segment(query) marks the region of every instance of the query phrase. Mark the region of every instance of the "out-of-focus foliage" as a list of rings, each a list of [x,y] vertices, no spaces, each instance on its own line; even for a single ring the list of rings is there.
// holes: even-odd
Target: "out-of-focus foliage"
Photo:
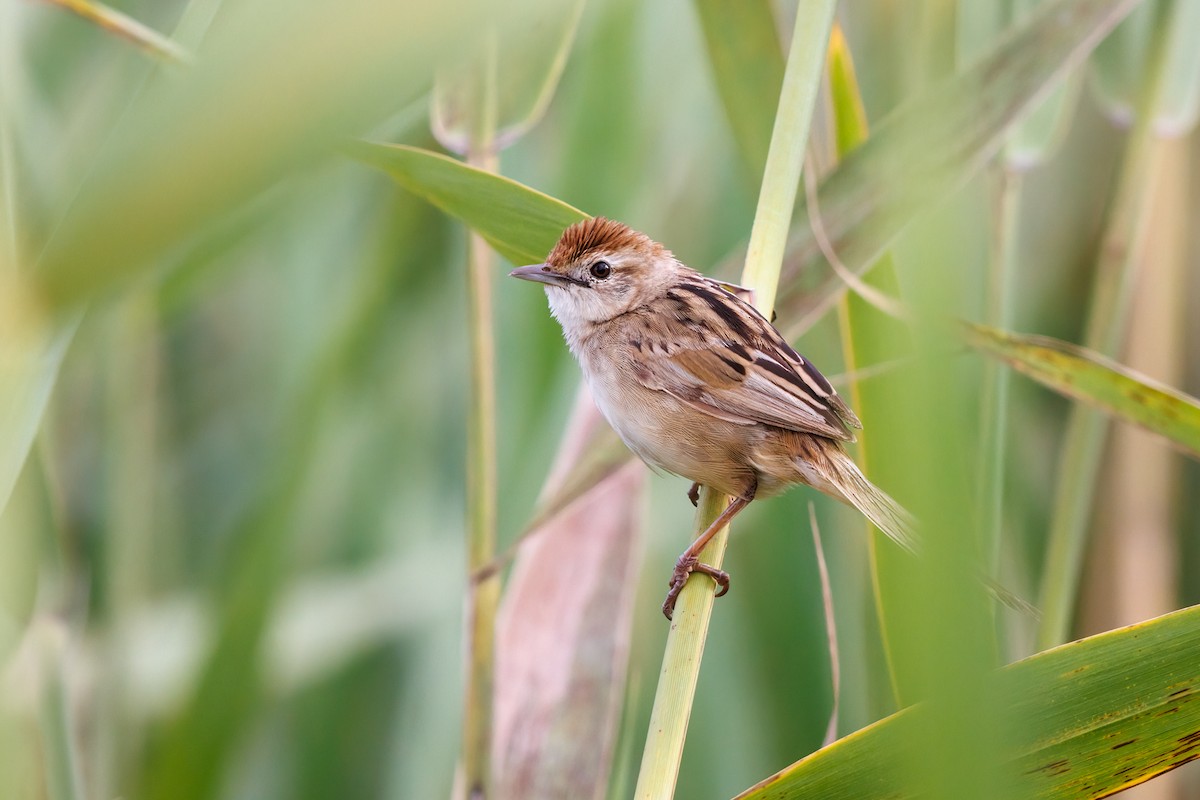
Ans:
[[[191,63],[161,64],[125,39],[49,3],[0,0],[0,693],[0,797],[445,798],[453,786],[461,703],[467,357],[462,226],[345,153],[351,136],[432,150],[428,100],[436,71],[455,56],[475,53],[488,23],[540,47],[561,39],[539,2],[439,4],[256,0],[112,3],[118,11],[179,43]],[[745,51],[722,38],[715,4],[596,0],[586,5],[558,87],[540,122],[502,154],[500,174],[569,204],[537,219],[516,205],[497,209],[493,240],[530,236],[507,256],[533,263],[578,209],[621,219],[657,238],[690,265],[712,272],[747,239],[755,195],[746,160],[773,110],[731,126],[730,79],[716,55]],[[754,505],[735,528],[727,561],[735,586],[716,606],[677,796],[729,797],[819,747],[831,704],[821,593],[804,510],[815,494],[801,490]],[[1075,75],[1087,79],[1058,148],[1024,178],[1012,329],[1081,343],[1105,214],[1142,95],[1155,26],[1171,34],[1195,2],[1146,2]],[[1072,637],[1118,626],[1200,600],[1200,511],[1184,500],[1200,490],[1198,465],[1157,439],[1138,451],[1136,466],[1161,478],[1153,495],[1106,476],[1124,458],[1108,455],[1086,545]],[[1167,77],[1176,125],[1151,133],[1150,246],[1129,243],[1154,306],[1133,304],[1116,361],[1193,397],[1200,394],[1200,245],[1190,228],[1200,197],[1195,65],[1182,56]],[[580,380],[538,290],[498,278],[495,286],[501,551],[529,526]],[[874,136],[884,137],[891,112],[923,94],[929,115],[908,112],[903,164],[852,160],[862,186],[954,161],[935,88],[954,62],[926,57],[954,50],[953,2],[857,0],[838,9]],[[890,245],[903,295],[941,293],[929,307],[979,320],[994,216],[992,182],[981,161],[972,175],[892,186],[896,196],[938,197],[915,231],[859,229],[862,208],[824,204],[836,248],[857,269]],[[1068,400],[1020,377],[1011,387],[999,578],[1026,598],[1041,579]],[[650,499],[634,509],[645,532],[623,704],[609,797],[630,795],[666,633],[658,608],[666,575],[692,524],[684,480],[648,475]],[[859,518],[833,502],[815,498],[831,573],[842,663],[839,731],[854,732],[895,710]],[[854,364],[868,383],[872,368],[939,376],[943,415],[913,427],[938,432],[930,451],[960,472],[962,528],[973,526],[981,361],[948,332],[932,373],[901,364]],[[811,240],[788,275],[778,325],[805,333],[796,345],[832,378],[843,370],[835,315],[800,315],[833,302],[836,283]],[[999,148],[1005,118],[982,74],[962,94],[979,96],[978,152]],[[995,646],[1005,662],[1031,653],[1034,621],[1003,615]],[[464,168],[399,147],[426,167],[452,213]],[[1140,499],[1148,504],[1137,526],[1108,530],[1106,509]],[[1050,60],[1012,62],[1012,83],[1060,72]],[[1195,795],[1195,774],[1155,781],[1171,799]],[[757,2],[785,32],[795,4]],[[814,137],[821,153],[832,146],[820,111]],[[482,183],[474,208],[486,211],[496,196]]]

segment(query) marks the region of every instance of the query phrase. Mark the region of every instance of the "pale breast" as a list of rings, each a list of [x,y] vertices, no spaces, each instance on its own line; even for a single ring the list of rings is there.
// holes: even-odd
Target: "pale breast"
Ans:
[[[756,471],[746,463],[746,437],[756,437],[755,426],[741,426],[708,416],[666,393],[645,388],[632,375],[633,364],[616,353],[607,353],[600,357],[581,355],[589,361],[582,366],[597,406],[627,446],[644,461],[654,467],[717,489],[727,494],[745,494],[756,481]]]

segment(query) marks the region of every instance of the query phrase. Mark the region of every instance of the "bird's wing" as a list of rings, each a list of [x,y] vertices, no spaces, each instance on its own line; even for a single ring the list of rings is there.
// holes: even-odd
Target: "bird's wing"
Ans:
[[[717,310],[707,291],[673,292],[673,296],[679,299],[678,308],[658,319],[659,340],[644,344],[634,360],[636,378],[647,388],[666,392],[705,413],[734,423],[750,425],[760,423],[847,441],[855,440],[850,428],[862,426],[820,372],[786,343],[778,332],[752,307],[712,283],[701,288],[723,293],[715,299],[727,304],[719,311],[726,323],[717,330],[727,337],[713,336],[714,326],[705,326],[704,303]],[[736,313],[736,323],[728,316]]]

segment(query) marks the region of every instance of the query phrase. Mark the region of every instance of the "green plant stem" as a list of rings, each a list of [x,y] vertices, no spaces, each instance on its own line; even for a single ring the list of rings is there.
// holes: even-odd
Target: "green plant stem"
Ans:
[[[749,246],[741,283],[754,290],[756,305],[768,318],[772,310],[806,148],[812,112],[824,63],[824,57],[836,3],[832,0],[812,0],[799,6]],[[711,580],[690,580],[680,594],[668,637],[635,795],[640,800],[671,798],[674,792],[716,587]],[[729,499],[705,487],[697,518],[697,531],[703,531],[725,507]],[[703,563],[720,566],[729,534],[726,528],[699,555]]]
[[[986,362],[984,367],[981,397],[981,462],[980,475],[984,568],[990,574],[995,574],[1003,528],[1004,469],[1005,462],[1010,379],[1009,369],[995,362]],[[1019,249],[1019,221],[1023,180],[1020,171],[1000,166],[997,202],[997,219],[990,262],[985,307],[985,319],[989,325],[1005,330],[1011,329],[1016,281],[1017,260]]]
[[[1108,224],[1100,248],[1084,341],[1085,347],[1110,357],[1115,356],[1125,336],[1138,264],[1142,257],[1148,210],[1159,151],[1153,129],[1153,114],[1162,85],[1164,24],[1160,19],[1150,80],[1123,160]],[[1077,404],[1071,410],[1060,458],[1047,555],[1040,593],[1041,620],[1036,637],[1039,650],[1059,645],[1070,637],[1097,480],[1109,422],[1100,411]]]
[[[794,207],[810,129],[812,112],[819,85],[836,3],[829,0],[811,0],[799,6],[773,132],[741,280],[742,284],[755,290],[755,305],[769,318],[774,307],[789,225]]]
[[[471,385],[467,451],[468,577],[494,560],[496,548],[496,414],[492,294],[493,257],[487,243],[476,233],[469,234],[467,276]],[[467,799],[488,798],[491,793],[491,751],[494,668],[495,622],[500,594],[500,576],[494,573],[469,587],[467,629],[468,665],[463,730],[463,764]],[[477,113],[471,135],[468,163],[494,173],[499,166],[495,146],[496,118],[496,38],[492,34],[485,45],[480,74]]]
[[[634,797],[639,800],[673,797],[702,658],[715,597],[712,581],[690,580],[680,595],[671,623]],[[726,507],[729,498],[704,486],[696,516],[698,532],[706,529]],[[700,554],[701,562],[720,567],[727,544],[729,528],[725,527],[717,534]]]
[[[79,767],[79,759],[72,730],[71,711],[64,671],[65,665],[66,631],[60,622],[45,620],[39,623],[42,652],[41,664],[44,683],[40,705],[42,735],[48,796],[52,800],[83,800],[84,796]]]
[[[103,29],[132,43],[151,56],[166,62],[180,64],[189,64],[193,61],[190,53],[177,43],[133,18],[103,4],[86,0],[44,0],[47,2],[61,7],[73,13]]]
[[[901,376],[895,373],[873,381],[853,380],[848,387],[852,402],[865,428],[859,432],[856,457],[866,475],[885,486],[895,483],[898,475],[909,468],[906,460],[894,456],[905,451],[904,441],[888,441],[901,428],[888,418]],[[845,368],[854,371],[873,365],[914,359],[911,331],[899,321],[886,316],[855,293],[847,291],[838,304],[838,318]],[[903,596],[898,594],[897,575],[906,573],[913,568],[907,554],[896,552],[888,537],[863,519],[868,536],[873,592],[892,694],[891,702],[901,706],[911,693],[907,676],[897,644],[898,634],[897,612],[905,606]],[[836,27],[829,46],[829,85],[837,156],[839,163],[869,139],[869,127],[855,74],[853,60],[842,32]],[[863,283],[896,297],[900,288],[895,264],[890,252],[885,252],[863,276]],[[809,212],[815,232],[821,209],[815,196],[809,200]]]

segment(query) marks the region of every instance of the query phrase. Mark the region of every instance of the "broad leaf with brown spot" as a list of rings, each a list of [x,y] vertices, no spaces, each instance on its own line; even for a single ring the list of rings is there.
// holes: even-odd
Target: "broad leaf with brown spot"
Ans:
[[[1012,782],[1012,796],[1035,800],[1082,800],[1106,797],[1200,757],[1200,610],[1198,606],[1050,650],[1007,667],[993,676],[991,692],[1006,699],[1020,728],[1008,733],[1003,756]],[[900,712],[816,752],[739,795],[739,800],[902,800],[919,796],[911,765],[923,757],[913,750],[914,735],[924,710],[919,705]]]

